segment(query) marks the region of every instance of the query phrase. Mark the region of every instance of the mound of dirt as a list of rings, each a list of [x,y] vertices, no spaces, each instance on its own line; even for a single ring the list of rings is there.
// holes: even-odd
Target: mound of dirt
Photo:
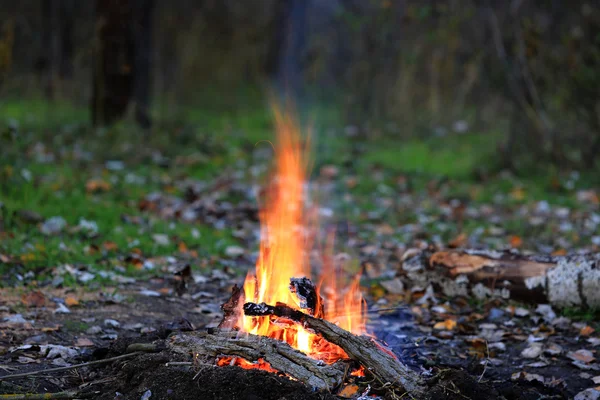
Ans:
[[[190,371],[187,367],[165,366],[167,362],[174,361],[172,357],[165,353],[143,355],[114,366],[112,371],[117,374],[118,379],[106,386],[100,399],[104,400],[125,399],[139,400],[146,391],[150,390],[152,394],[151,399],[195,400],[199,399],[232,400],[332,400],[337,399],[334,395],[313,392],[301,383],[270,373],[258,370],[246,370],[236,367],[201,366],[198,373]],[[121,396],[116,395],[117,391]]]

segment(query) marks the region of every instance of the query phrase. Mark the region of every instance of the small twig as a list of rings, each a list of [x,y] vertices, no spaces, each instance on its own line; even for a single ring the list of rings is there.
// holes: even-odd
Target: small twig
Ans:
[[[65,367],[52,368],[29,372],[25,373],[8,375],[0,377],[0,381],[36,375],[44,373],[53,372],[65,371],[78,368],[87,366],[100,364],[107,363],[121,359],[132,357],[144,353],[142,352],[134,352],[110,358],[88,362]]]
[[[164,365],[167,367],[172,366],[190,366],[194,364],[191,362],[168,362]]]
[[[484,364],[484,368],[478,380],[478,384],[482,379],[486,371],[489,361],[489,348],[487,340],[485,341],[486,345],[486,359]]]
[[[34,393],[16,394],[4,394],[0,395],[0,399],[5,400],[25,400],[66,399],[85,398],[89,398],[97,396],[100,392],[81,393],[77,391],[62,391],[64,392],[48,393],[42,393],[38,394]]]

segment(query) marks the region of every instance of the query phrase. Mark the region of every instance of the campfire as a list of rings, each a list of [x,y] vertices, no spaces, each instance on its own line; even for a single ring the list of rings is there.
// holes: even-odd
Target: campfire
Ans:
[[[317,222],[314,213],[307,212],[305,205],[306,187],[305,170],[307,165],[306,152],[297,130],[297,126],[290,117],[281,113],[276,113],[276,127],[278,135],[275,148],[276,170],[264,195],[264,203],[260,212],[261,228],[260,252],[255,271],[248,274],[243,289],[244,298],[247,303],[274,305],[285,305],[329,321],[354,334],[365,334],[365,305],[359,287],[359,276],[354,277],[350,285],[346,286],[348,279],[333,266],[331,254],[333,250],[331,244],[322,251],[321,262],[323,270],[317,281],[318,285],[313,285],[309,256],[316,237]],[[246,307],[246,314],[239,312],[239,318],[234,327],[242,331],[283,341],[311,357],[330,364],[349,357],[342,349],[287,318],[274,316],[252,316],[247,314],[251,307]],[[237,357],[234,364],[249,368],[256,367],[263,368],[262,364],[251,364]],[[222,359],[221,363],[231,362]]]
[[[275,111],[277,138],[275,145],[276,168],[261,198],[261,233],[260,250],[255,271],[249,273],[242,288],[234,287],[229,301],[223,305],[224,317],[217,331],[205,333],[178,335],[173,338],[171,344],[175,350],[193,353],[195,357],[213,358],[219,366],[233,365],[248,369],[260,369],[289,376],[317,389],[334,390],[351,376],[372,375],[381,385],[394,386],[410,391],[417,390],[420,384],[420,378],[366,332],[366,305],[360,291],[359,275],[344,273],[334,264],[332,238],[328,237],[319,254],[320,274],[313,280],[310,253],[320,244],[317,213],[305,206],[307,197],[306,171],[308,166],[306,146],[302,141],[293,118],[286,114]]]

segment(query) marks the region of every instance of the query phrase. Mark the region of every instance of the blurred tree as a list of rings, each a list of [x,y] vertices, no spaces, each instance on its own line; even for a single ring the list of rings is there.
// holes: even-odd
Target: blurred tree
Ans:
[[[134,102],[136,121],[144,128],[151,127],[149,118],[151,49],[153,0],[97,0],[96,5],[96,38],[93,80],[92,115],[94,125],[104,125],[112,123],[124,116],[131,102]]]

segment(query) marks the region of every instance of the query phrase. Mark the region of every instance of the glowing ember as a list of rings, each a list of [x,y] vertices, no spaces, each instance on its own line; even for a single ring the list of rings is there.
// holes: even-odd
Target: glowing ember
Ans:
[[[316,222],[305,208],[305,172],[307,167],[306,152],[301,142],[297,126],[291,117],[276,110],[275,115],[277,141],[275,146],[276,170],[265,196],[260,215],[261,225],[260,253],[256,267],[256,273],[248,275],[244,284],[245,302],[274,304],[278,302],[328,320],[355,334],[365,334],[365,309],[359,286],[359,277],[355,277],[351,282],[345,282],[344,277],[335,267],[332,255],[332,237],[328,240],[322,253],[323,269],[317,291],[324,302],[310,311],[302,298],[290,290],[291,278],[311,277],[309,253],[313,246],[312,239]],[[284,319],[275,317],[255,317],[243,316],[238,326],[243,331],[284,341],[310,356],[331,363],[347,357],[343,350],[298,325]],[[260,369],[260,364],[247,363]],[[244,368],[250,367],[242,362]]]

